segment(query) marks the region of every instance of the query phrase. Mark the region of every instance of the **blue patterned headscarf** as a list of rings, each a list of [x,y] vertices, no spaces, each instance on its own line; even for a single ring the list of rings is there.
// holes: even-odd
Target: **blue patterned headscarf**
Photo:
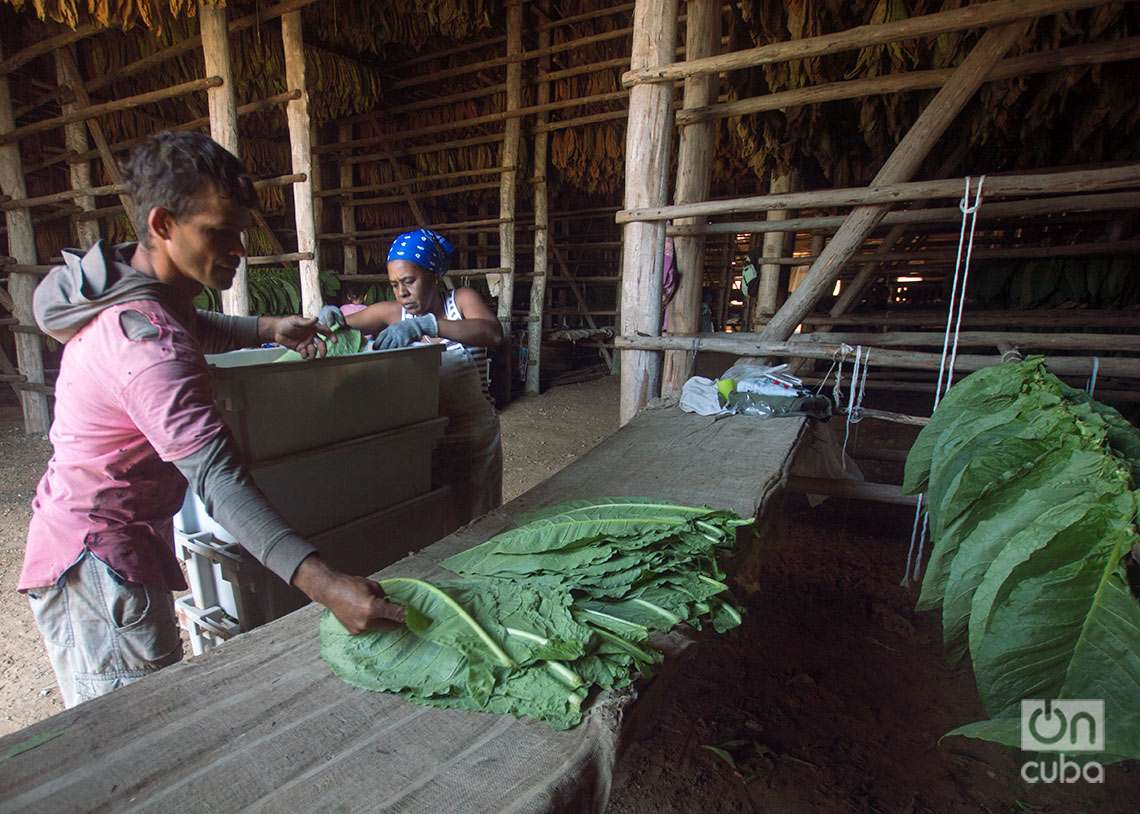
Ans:
[[[400,235],[393,241],[386,261],[403,260],[414,263],[439,276],[446,274],[449,266],[449,259],[455,248],[443,236],[431,230],[421,228]]]

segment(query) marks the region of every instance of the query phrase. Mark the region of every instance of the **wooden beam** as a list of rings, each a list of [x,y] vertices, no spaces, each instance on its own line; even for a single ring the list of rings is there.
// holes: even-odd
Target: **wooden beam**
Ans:
[[[203,0],[199,0],[198,7],[203,55],[206,75],[221,77],[223,83],[207,90],[207,104],[211,138],[236,157],[241,157],[239,140],[236,89],[231,62],[227,27],[226,8]],[[250,315],[251,306],[248,286],[247,263],[244,257],[239,262],[231,287],[221,293],[223,312],[238,316]]]
[[[429,175],[421,175],[411,179],[402,177],[396,180],[368,185],[342,185],[336,188],[320,190],[315,196],[319,198],[338,197],[351,201],[349,195],[381,191],[391,189],[402,189],[409,186],[468,177],[498,175],[504,172],[503,167],[492,167],[483,169],[468,169]],[[350,167],[354,164],[347,162],[339,162]]]
[[[670,332],[693,333],[700,330],[700,319],[705,241],[704,235],[681,236],[674,240],[674,256],[679,279],[668,309],[668,324]],[[716,151],[717,130],[710,122],[684,127],[680,132],[674,202],[681,204],[707,199],[710,191],[712,162]],[[701,58],[715,54],[719,47],[721,35],[721,0],[687,0],[686,53],[689,58]],[[665,354],[661,389],[663,394],[679,394],[692,369],[693,356],[685,351]],[[684,109],[702,107],[717,98],[719,80],[716,75],[689,78],[685,81],[683,103]]]
[[[792,475],[788,478],[787,487],[790,492],[898,505],[912,506],[916,504],[918,498],[913,495],[904,495],[898,485],[839,478],[820,478],[804,477]]]
[[[83,104],[73,113],[42,120],[19,128],[8,133],[0,135],[0,144],[7,144],[75,122],[93,119],[106,114],[197,92],[222,85],[222,79],[217,76],[211,76],[204,79],[194,80],[169,87],[95,105]],[[73,88],[79,100],[81,84]]]
[[[1140,192],[1116,192],[1109,193],[1067,196],[998,202],[987,202],[978,213],[978,221],[991,221],[999,219],[1084,212],[1096,212],[1140,208]],[[835,232],[842,224],[847,216],[796,217],[780,224],[773,224],[766,221],[720,222],[681,227],[673,225],[667,229],[667,234],[685,234],[701,231],[707,234],[753,234],[779,230],[809,231],[819,233]],[[881,221],[880,226],[893,226],[903,224],[957,223],[962,217],[957,206],[891,211]]]
[[[362,198],[352,199],[352,204],[358,207],[363,206],[394,203],[411,199],[420,199],[450,196],[468,192],[496,189],[500,188],[500,182],[485,182],[421,191],[415,191],[411,188],[414,182],[403,179],[400,194],[370,198]],[[427,219],[421,211],[416,217],[418,221]],[[504,176],[509,173],[504,171]]]
[[[78,154],[88,152],[87,127],[81,121],[64,126],[65,145],[68,151]],[[100,226],[97,220],[73,220],[77,245],[84,250],[88,249],[100,239]],[[77,191],[92,187],[91,167],[89,162],[77,162],[69,165],[69,177],[71,189]],[[57,81],[60,90],[70,87],[69,74],[61,57],[62,51],[57,51],[55,57]],[[95,199],[93,195],[77,194],[73,201],[82,211],[92,211],[95,207]],[[61,97],[68,101],[61,101],[62,112],[66,115],[74,112],[77,106],[73,93],[61,93]]]
[[[790,243],[794,243],[794,232],[784,231],[766,231],[761,237],[761,253],[757,291],[754,301],[754,307],[750,322],[753,330],[759,330],[771,320],[780,306],[780,283],[782,274],[779,261],[771,262],[786,250]],[[798,178],[795,173],[788,172],[781,175],[772,174],[769,190],[771,194],[783,194],[792,192],[793,186],[798,184]],[[778,223],[787,220],[795,214],[786,210],[770,210],[767,214],[767,221]],[[793,240],[788,240],[789,234]]]
[[[709,201],[681,206],[650,207],[635,209],[626,208],[614,216],[618,224],[639,221],[660,221],[678,218],[785,209],[811,209],[829,207],[854,207],[942,198],[960,198],[964,188],[964,178],[927,181],[880,183],[877,178],[868,186]],[[985,190],[987,199],[1004,197],[1050,195],[1123,189],[1140,186],[1140,163],[1100,169],[986,176]]]
[[[1140,312],[1116,310],[1097,310],[1048,308],[1044,309],[980,311],[967,309],[963,317],[963,325],[973,328],[990,327],[1001,328],[1020,327],[1075,328],[1140,328]],[[853,325],[896,326],[945,329],[946,311],[900,309],[884,312],[852,312],[836,318],[825,314],[815,314],[805,317],[803,325],[813,327],[823,325],[849,326]]]
[[[25,208],[5,212],[8,241],[8,254],[19,264],[37,264],[37,253],[30,212]],[[42,341],[39,337],[29,333],[16,331],[14,335],[19,371],[29,383],[41,384],[45,382]],[[13,314],[19,321],[19,327],[34,328],[33,296],[38,280],[28,275],[13,273],[11,263],[7,269],[9,276],[8,288],[13,305]],[[0,144],[0,193],[14,199],[27,197],[18,143]],[[49,404],[45,394],[23,389],[20,394],[25,430],[28,434],[45,434],[50,424]],[[8,75],[0,73],[0,134],[9,133],[15,129]],[[0,43],[0,58],[4,48]]]
[[[916,71],[828,83],[710,105],[698,109],[678,111],[676,118],[678,125],[794,108],[812,104],[939,88],[953,75],[953,68]],[[1043,51],[1006,59],[998,63],[986,78],[986,82],[999,81],[1074,67],[1140,58],[1140,36]]]
[[[541,361],[544,321],[543,310],[545,302],[549,269],[549,193],[547,178],[549,135],[544,132],[534,134],[533,162],[534,166],[533,188],[534,192],[534,244],[533,277],[530,290],[530,310],[528,315],[527,364],[525,391],[528,395],[538,395],[541,391]],[[538,79],[536,101],[540,106],[550,101],[551,82]],[[551,40],[550,27],[539,25],[538,46],[542,48],[548,46]],[[539,74],[549,70],[551,57],[545,56],[538,63]],[[540,11],[549,14],[550,0],[540,0]],[[548,114],[542,111],[538,116],[538,124],[548,120]]]
[[[1107,4],[1107,0],[993,0],[956,9],[884,23],[862,25],[843,31],[801,39],[775,43],[698,60],[691,60],[661,67],[645,68],[632,67],[621,79],[625,88],[645,83],[661,83],[699,75],[744,69],[758,66],[827,55],[903,40],[930,37],[967,29],[994,26],[1044,15]]]
[[[511,348],[514,278],[516,262],[514,219],[516,208],[518,167],[521,135],[521,119],[509,118],[505,125],[499,165],[504,171],[500,178],[500,218],[503,222],[500,226],[499,238],[500,266],[511,270],[500,277],[497,315],[501,324],[506,347]],[[515,59],[523,53],[522,36],[522,6],[520,2],[509,2],[507,8],[507,56],[508,60],[506,82],[507,86],[506,103],[508,112],[517,111],[522,105],[522,64]]]
[[[1052,350],[1114,351],[1140,354],[1140,335],[1115,333],[1041,333],[1014,331],[961,331],[958,336],[958,347],[995,347],[1005,342],[1027,351]],[[896,331],[881,333],[843,331],[839,332],[799,334],[793,341],[797,343],[834,345],[841,342],[852,346],[863,345],[889,348],[908,347],[942,347],[945,332],[930,331],[926,332]]]
[[[66,47],[73,43],[98,33],[105,29],[93,24],[87,24],[42,40],[16,53],[0,62],[0,75],[9,75],[25,64],[39,57]]]
[[[552,245],[551,249],[563,276],[562,282],[567,284],[576,300],[579,313],[584,317],[589,328],[596,330],[598,326],[593,318],[594,314],[589,309],[588,303],[583,294],[577,280],[573,275],[558,245]],[[599,351],[608,370],[611,374],[614,369],[614,361],[612,352],[606,347],[600,346]]]
[[[298,97],[293,92],[285,92],[239,106],[237,112],[239,116],[271,109]],[[96,150],[90,150],[76,154],[69,151],[30,167],[26,171],[30,174],[58,164],[83,162],[98,157],[100,153]],[[170,127],[171,130],[179,131],[209,128],[209,116],[198,118]],[[110,150],[115,153],[127,151],[146,140],[150,135],[145,135],[110,145]]]
[[[88,113],[93,109],[90,98],[83,84],[83,79],[72,51],[68,46],[57,52],[57,59],[64,72],[70,79],[71,90],[75,97],[77,107]],[[103,164],[105,172],[115,185],[123,185],[123,178],[118,164],[112,154],[101,124],[97,118],[86,118],[86,124]],[[145,239],[148,227],[135,208],[133,201],[125,192],[120,192],[118,197],[139,240]]]
[[[202,36],[195,35],[179,41],[169,47],[144,57],[105,75],[91,80],[85,84],[87,92],[95,92],[109,86],[114,82],[151,71],[155,66],[181,55],[197,51],[202,45]],[[287,0],[271,7],[260,7],[254,12],[230,22],[228,28],[231,35],[239,33],[291,12],[300,10],[318,1],[316,0]]]
[[[965,105],[973,96],[992,67],[1024,33],[1029,23],[1024,20],[987,31],[948,81],[923,111],[875,177],[873,185],[897,184],[908,181]],[[764,334],[767,339],[786,339],[825,293],[829,293],[842,267],[887,213],[888,205],[856,207],[813,265],[806,276],[765,329]],[[1034,4],[1023,0],[1022,6]]]
[[[313,156],[311,140],[309,95],[307,85],[300,11],[292,11],[282,17],[282,39],[284,51],[287,89],[301,92],[300,98],[289,102],[286,108],[293,173],[306,174],[306,181],[294,184],[293,188],[298,252],[313,255],[312,259],[301,260],[299,270],[302,299],[302,314],[315,317],[323,304],[319,280],[320,257],[313,201],[312,168]]]
[[[622,349],[633,348],[658,351],[686,349],[714,351],[749,357],[780,357],[833,360],[841,350],[841,344],[808,343],[797,341],[773,341],[749,338],[743,334],[707,334],[694,336],[623,336],[614,338],[614,346]],[[869,365],[873,366],[914,370],[939,370],[941,354],[870,347]],[[1088,375],[1092,371],[1093,357],[1058,356],[1045,358],[1047,366],[1057,375]],[[1140,358],[1107,357],[1099,359],[1100,375],[1125,378],[1140,378]],[[956,356],[956,371],[969,372],[1002,363],[1001,355],[962,354]]]
[[[972,253],[973,260],[1044,258],[1064,256],[1087,256],[1109,254],[1131,254],[1140,253],[1140,238],[1110,242],[1103,241],[1070,245],[986,247],[975,248]],[[874,263],[924,261],[933,265],[954,260],[957,254],[951,250],[928,250],[892,251],[854,254],[850,258],[853,263]],[[762,264],[777,266],[803,266],[826,255],[805,255],[799,256],[762,256],[758,258]],[[919,273],[926,269],[926,265],[911,267],[904,266],[894,270],[896,274]]]
[[[668,198],[668,177],[672,130],[672,85],[638,85],[630,94],[625,154],[626,163],[624,205],[627,210],[664,205]],[[662,316],[662,258],[665,236],[664,224],[628,223],[623,230],[621,329],[624,334],[660,335]],[[637,0],[634,12],[631,64],[635,70],[658,70],[675,59],[677,0]],[[657,354],[626,350],[621,357],[620,423],[628,423],[649,400],[657,395],[660,385],[661,361]]]

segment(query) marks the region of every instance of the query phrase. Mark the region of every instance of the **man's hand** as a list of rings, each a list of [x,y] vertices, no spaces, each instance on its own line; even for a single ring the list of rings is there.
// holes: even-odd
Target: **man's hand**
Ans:
[[[384,350],[408,347],[424,336],[438,336],[438,322],[434,314],[429,313],[420,316],[412,317],[395,322],[386,328],[374,339],[371,348],[375,350]]]
[[[381,587],[375,582],[362,577],[352,576],[334,570],[325,565],[316,554],[308,557],[301,563],[293,577],[292,583],[312,599],[328,608],[351,635],[371,630],[388,630],[393,629],[404,622],[405,614],[403,607],[386,601]]]
[[[263,316],[259,318],[259,334],[264,341],[273,342],[299,352],[305,359],[325,357],[327,349],[324,339],[334,342],[337,340],[330,329],[313,318],[292,315],[281,317],[273,317]]]

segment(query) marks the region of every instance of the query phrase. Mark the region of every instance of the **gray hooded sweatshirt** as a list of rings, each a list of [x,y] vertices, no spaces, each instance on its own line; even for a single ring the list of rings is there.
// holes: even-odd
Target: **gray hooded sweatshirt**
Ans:
[[[159,301],[193,333],[206,354],[257,345],[257,317],[237,317],[193,309],[166,284],[130,266],[137,243],[109,246],[100,240],[86,253],[68,249],[63,252],[64,264],[52,270],[34,292],[34,314],[39,327],[46,333],[64,344],[107,307],[134,301]],[[203,503],[211,517],[219,522],[258,560],[288,583],[299,565],[316,550],[290,529],[252,482],[228,433],[222,433],[195,453],[173,462]],[[140,313],[137,320],[120,319],[126,338],[144,342],[156,328]]]

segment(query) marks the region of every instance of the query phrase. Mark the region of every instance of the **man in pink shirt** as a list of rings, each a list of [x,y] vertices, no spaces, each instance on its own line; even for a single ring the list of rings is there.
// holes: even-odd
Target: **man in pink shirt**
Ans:
[[[36,492],[19,590],[28,596],[67,706],[101,695],[181,659],[181,648],[171,591],[187,588],[174,553],[172,520],[189,483],[215,517],[263,564],[333,612],[354,633],[401,623],[403,609],[387,602],[376,582],[334,571],[323,564],[312,547],[289,528],[252,483],[215,408],[204,354],[274,341],[312,357],[325,352],[316,320],[297,317],[234,317],[194,310],[192,299],[205,287],[229,289],[244,251],[242,237],[257,197],[240,161],[210,139],[198,133],[160,133],[137,149],[125,168],[127,189],[148,231],[141,243],[110,247],[100,242],[84,254],[70,250],[35,292],[35,314],[41,329],[65,344],[51,432],[54,454]]]

